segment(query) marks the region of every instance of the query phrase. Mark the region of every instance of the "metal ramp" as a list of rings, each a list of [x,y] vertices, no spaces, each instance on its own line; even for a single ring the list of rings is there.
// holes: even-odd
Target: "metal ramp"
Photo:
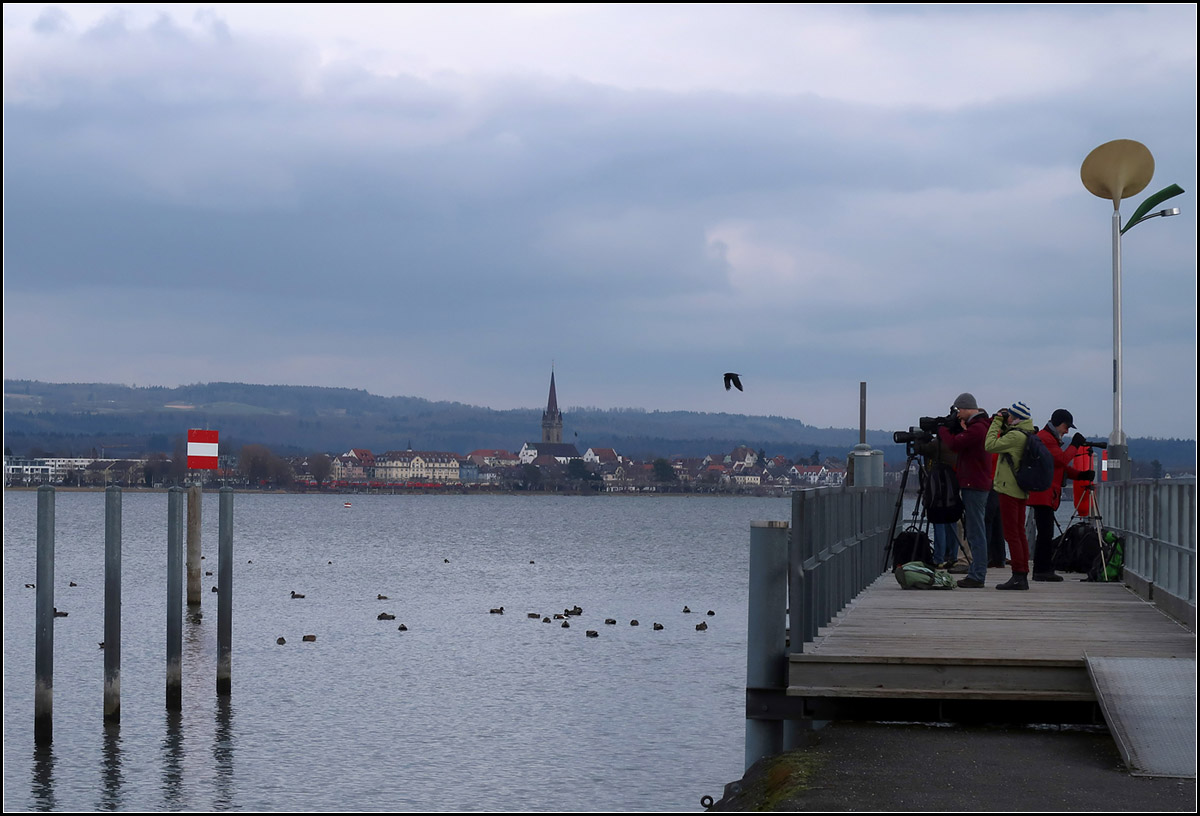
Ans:
[[[1196,778],[1196,659],[1125,657],[1093,657],[1085,655],[1089,673],[1105,719],[1131,775],[1142,776]]]

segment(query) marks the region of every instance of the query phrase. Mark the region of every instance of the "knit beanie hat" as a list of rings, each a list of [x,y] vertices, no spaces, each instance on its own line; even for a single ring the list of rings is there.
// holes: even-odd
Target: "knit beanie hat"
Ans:
[[[978,405],[974,396],[968,392],[964,392],[955,399],[952,405],[953,408],[961,410],[965,409],[974,410],[978,410]]]
[[[1018,419],[1022,421],[1031,419],[1031,412],[1027,405],[1023,402],[1014,402],[1010,408],[1010,414]]]

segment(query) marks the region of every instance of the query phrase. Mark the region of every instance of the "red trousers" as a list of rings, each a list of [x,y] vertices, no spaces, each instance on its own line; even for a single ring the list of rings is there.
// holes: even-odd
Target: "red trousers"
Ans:
[[[999,492],[1000,512],[1004,537],[1009,545],[1012,573],[1029,574],[1029,546],[1025,532],[1026,512],[1026,500],[1018,499]]]

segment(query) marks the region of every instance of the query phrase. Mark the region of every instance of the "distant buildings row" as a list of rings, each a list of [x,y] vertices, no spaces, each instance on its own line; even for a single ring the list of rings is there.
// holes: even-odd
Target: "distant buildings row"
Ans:
[[[366,449],[353,449],[333,459],[328,481],[340,486],[361,485],[380,487],[417,483],[448,484],[475,484],[504,483],[523,480],[526,466],[533,466],[547,478],[587,478],[600,480],[607,491],[636,490],[665,480],[655,464],[628,459],[610,448],[589,448],[581,455],[574,445],[561,443],[526,443],[518,453],[484,448],[465,455],[435,451],[390,451],[377,455]],[[671,467],[669,481],[685,485],[709,485],[719,487],[805,487],[844,484],[846,468],[831,464],[797,464],[781,456],[759,462],[759,454],[747,447],[739,447],[729,453],[695,458],[675,458],[666,463]],[[315,487],[318,481],[311,471],[311,460],[304,460],[296,474],[298,480]],[[572,470],[572,461],[581,463]]]
[[[435,486],[480,485],[504,488],[538,481],[546,483],[578,482],[608,492],[659,490],[670,484],[685,489],[779,489],[844,484],[846,476],[845,468],[828,460],[823,464],[797,464],[781,456],[760,461],[760,453],[742,446],[728,453],[654,463],[638,462],[620,455],[613,448],[589,448],[581,454],[575,445],[562,442],[563,415],[558,408],[553,371],[547,405],[542,417],[542,441],[525,443],[518,452],[489,449],[473,451],[465,455],[445,451],[392,450],[377,454],[365,448],[354,448],[340,455],[299,457],[278,461],[282,465],[261,473],[230,455],[220,456],[221,470],[213,475],[218,483],[358,489],[378,489]],[[5,485],[57,484],[101,486],[111,484],[156,486],[181,481],[184,470],[160,455],[150,460],[125,460],[94,458],[51,458],[33,459],[5,456]]]
[[[288,479],[271,478],[277,487],[364,489],[473,485],[504,488],[531,481],[530,466],[538,481],[557,483],[574,480],[597,482],[596,488],[609,492],[634,492],[663,489],[665,481],[684,489],[779,489],[844,484],[845,469],[829,463],[822,465],[795,464],[781,456],[760,463],[756,452],[742,446],[727,454],[670,460],[667,474],[654,464],[632,460],[606,448],[590,448],[582,454],[546,453],[543,446],[526,446],[516,453],[500,450],[478,450],[465,455],[434,451],[390,451],[377,455],[366,449],[355,449],[329,459],[328,474],[322,474],[314,464],[316,457],[294,457],[283,460],[289,469]],[[6,456],[4,463],[5,485],[134,486],[162,486],[173,481],[167,473],[153,473],[147,459],[29,458]],[[240,467],[236,456],[222,456],[222,469],[205,480],[228,484],[250,485],[252,479]]]

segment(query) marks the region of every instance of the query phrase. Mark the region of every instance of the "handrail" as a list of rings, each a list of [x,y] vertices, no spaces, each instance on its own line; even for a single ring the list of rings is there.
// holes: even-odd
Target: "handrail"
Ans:
[[[1104,526],[1113,530],[1124,539],[1124,580],[1136,591],[1195,631],[1196,613],[1197,544],[1196,477],[1170,479],[1103,482],[1096,494]]]
[[[883,573],[883,558],[897,497],[896,490],[879,487],[841,487],[805,489],[793,494],[791,528],[784,522],[754,522],[751,531],[748,610],[746,768],[762,757],[798,746],[799,732],[794,726],[784,729],[784,721],[800,719],[786,698],[788,651],[799,653],[842,608]]]

